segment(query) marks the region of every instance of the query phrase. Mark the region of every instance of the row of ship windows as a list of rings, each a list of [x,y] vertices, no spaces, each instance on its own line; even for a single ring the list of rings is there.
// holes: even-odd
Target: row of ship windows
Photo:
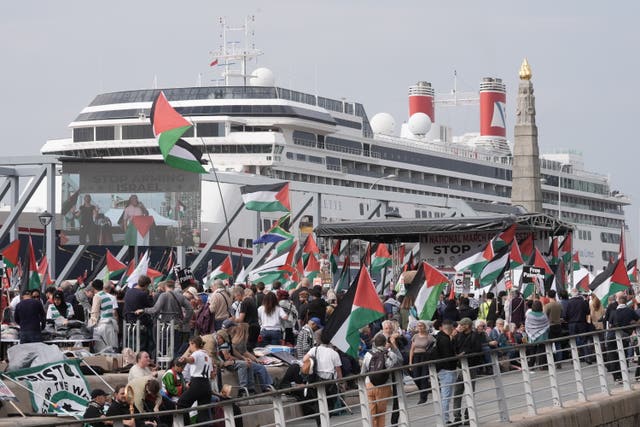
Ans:
[[[109,141],[119,139],[127,140],[140,139],[150,139],[154,138],[153,129],[151,125],[124,125],[120,126],[107,126],[83,127],[73,128],[72,137],[74,142]],[[225,136],[225,128],[224,123],[215,122],[213,123],[198,123],[193,127],[189,129],[184,133],[183,137],[216,137]]]
[[[624,225],[624,221],[617,219],[584,214],[578,214],[576,213],[563,211],[560,218],[574,224],[583,224],[616,229],[620,229]],[[553,216],[557,216],[558,212],[555,210],[544,209],[544,213]]]

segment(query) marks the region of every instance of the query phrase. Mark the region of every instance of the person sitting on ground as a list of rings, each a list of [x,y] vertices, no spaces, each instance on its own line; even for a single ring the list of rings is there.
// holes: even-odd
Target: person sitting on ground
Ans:
[[[164,373],[161,379],[162,385],[161,393],[163,397],[176,402],[186,388],[186,382],[184,378],[183,371],[186,365],[185,359],[174,359],[171,364],[171,368]]]
[[[128,381],[130,382],[134,379],[142,377],[148,377],[150,376],[157,377],[158,373],[156,368],[150,369],[151,361],[149,353],[145,351],[140,351],[136,356],[136,363],[130,369],[128,377]]]
[[[163,401],[160,392],[161,387],[159,382],[157,379],[148,377],[140,377],[134,379],[127,384],[127,387],[133,391],[133,404],[138,413],[156,413],[164,409],[171,409],[163,407]],[[158,424],[159,420],[157,416],[151,416],[143,420],[152,422],[154,426]]]
[[[247,362],[250,369],[250,383],[252,378],[257,377],[260,383],[261,391],[265,392],[270,390],[270,388],[273,384],[273,380],[263,364],[261,364],[252,352],[248,351],[248,326],[246,323],[240,324],[236,324],[228,319],[223,325],[223,329],[228,332],[231,342],[233,354],[242,358]]]
[[[105,417],[104,408],[106,401],[107,393],[100,389],[96,389],[91,392],[91,399],[83,416],[83,419],[103,418]],[[85,422],[85,426],[94,427],[104,427],[107,425],[102,422],[93,422],[89,424]]]

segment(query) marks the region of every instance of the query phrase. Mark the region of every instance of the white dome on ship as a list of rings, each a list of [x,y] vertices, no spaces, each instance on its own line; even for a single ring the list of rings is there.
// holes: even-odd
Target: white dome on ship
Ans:
[[[270,69],[266,68],[258,68],[254,70],[250,77],[250,86],[262,86],[271,87],[275,85],[275,78],[273,73]]]
[[[415,135],[426,135],[431,128],[432,123],[430,117],[426,114],[422,112],[416,112],[409,118],[408,122],[408,126],[411,133]]]
[[[371,118],[370,123],[372,129],[375,134],[393,135],[395,131],[395,119],[388,113],[378,113]]]

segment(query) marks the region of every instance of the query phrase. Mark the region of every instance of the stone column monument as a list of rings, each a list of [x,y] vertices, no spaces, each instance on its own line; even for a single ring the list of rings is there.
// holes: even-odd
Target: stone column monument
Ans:
[[[531,80],[531,70],[525,57],[519,72],[520,80],[518,91],[514,140],[512,172],[512,192],[511,196],[512,204],[522,206],[530,213],[542,213],[542,197],[537,125],[535,123],[535,100],[533,86]]]

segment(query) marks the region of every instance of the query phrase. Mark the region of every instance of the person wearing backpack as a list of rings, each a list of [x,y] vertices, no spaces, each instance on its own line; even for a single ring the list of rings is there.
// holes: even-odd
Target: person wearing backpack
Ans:
[[[284,311],[287,316],[287,320],[282,320],[281,324],[284,331],[284,342],[295,346],[296,343],[296,338],[294,332],[294,328],[296,328],[298,321],[298,313],[296,308],[292,301],[289,298],[289,294],[286,290],[279,289],[276,294],[278,299],[278,304]]]
[[[373,427],[383,427],[385,424],[385,414],[387,411],[387,403],[393,392],[391,384],[392,380],[392,375],[388,372],[380,372],[394,367],[402,365],[402,356],[392,340],[388,341],[384,335],[380,334],[375,336],[373,343],[373,347],[364,357],[362,369],[362,373],[369,373],[365,381],[366,382],[367,392]]]
[[[211,295],[208,302],[210,311],[214,317],[214,326],[216,331],[222,329],[222,323],[231,316],[230,308],[232,303],[231,297],[221,279],[215,279],[213,286],[216,290]]]

